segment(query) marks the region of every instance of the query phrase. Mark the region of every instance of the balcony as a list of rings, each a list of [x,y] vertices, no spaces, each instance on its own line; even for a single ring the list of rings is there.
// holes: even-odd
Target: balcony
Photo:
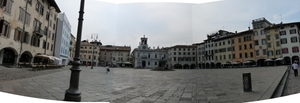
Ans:
[[[35,35],[39,37],[39,38],[43,37],[44,32],[43,31],[40,27],[35,27],[33,33],[33,35]]]

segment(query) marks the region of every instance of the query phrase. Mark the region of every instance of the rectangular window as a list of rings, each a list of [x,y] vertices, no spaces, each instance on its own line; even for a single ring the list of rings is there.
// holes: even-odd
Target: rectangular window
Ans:
[[[232,38],[231,43],[234,44],[234,39],[233,40]]]
[[[248,58],[248,54],[246,52],[245,54],[245,58]]]
[[[268,56],[273,56],[273,51],[268,51]]]
[[[265,34],[264,30],[261,30],[261,35],[264,35]]]
[[[290,32],[290,34],[296,34],[296,29],[291,29]]]
[[[226,59],[226,55],[223,55],[223,58]]]
[[[281,55],[281,54],[280,50],[276,50],[276,55]]]
[[[267,50],[265,49],[263,49],[263,55],[267,55]]]
[[[277,34],[275,34],[275,38],[278,39],[279,39],[279,35]]]
[[[14,40],[17,41],[21,41],[22,30],[20,28],[16,28],[15,31],[14,36]]]
[[[228,44],[230,44],[230,40],[228,40]]]
[[[228,55],[229,59],[231,59],[231,54]]]
[[[24,20],[26,25],[30,25],[30,18],[31,18],[29,13],[27,13],[24,9],[20,7],[19,17],[18,20],[22,23],[24,23]],[[25,17],[25,16],[26,16],[27,17]],[[26,18],[26,21],[25,19]]]
[[[240,44],[239,46],[239,50],[242,50],[242,46]]]
[[[40,15],[43,15],[44,9],[43,5],[39,2],[37,2],[36,7],[36,11],[39,12]]]
[[[239,56],[239,58],[242,58],[242,53],[240,53]]]
[[[51,44],[51,51],[53,51],[53,44]]]
[[[281,41],[281,44],[286,44],[287,43],[287,39],[285,38],[283,38],[279,41]]]
[[[43,49],[47,48],[46,47],[46,41],[44,39],[43,44]]]
[[[288,52],[288,48],[282,48],[282,54],[287,54]]]
[[[4,8],[4,12],[10,14],[11,14],[12,9],[12,5],[13,1],[11,0],[7,0],[6,5]]]
[[[266,45],[266,40],[264,39],[262,39],[262,45]]]
[[[280,36],[285,35],[286,35],[286,31],[280,31]]]
[[[255,50],[256,56],[259,56],[259,50]]]
[[[238,42],[240,43],[241,42],[241,38],[238,38]]]
[[[0,25],[4,25],[2,26],[2,30],[0,36],[5,36],[3,37],[9,38],[10,36],[10,26],[9,22],[2,20],[1,19]]]
[[[298,41],[297,38],[298,37],[291,37],[291,43],[294,43]]]
[[[257,36],[258,34],[258,32],[256,31],[254,31],[254,36]]]
[[[268,35],[267,36],[267,40],[270,40],[270,37],[272,36]]]
[[[47,44],[47,50],[49,50],[49,41]]]
[[[235,59],[235,54],[232,54],[232,58]]]
[[[218,56],[215,56],[215,60],[218,60]]]
[[[278,41],[276,41],[276,45],[277,47],[280,46],[280,42]]]
[[[255,40],[255,46],[259,45],[259,41],[257,40]]]
[[[292,50],[293,53],[298,53],[299,52],[299,48],[297,47],[293,47]]]
[[[271,48],[271,43],[267,43],[267,47],[270,48]]]

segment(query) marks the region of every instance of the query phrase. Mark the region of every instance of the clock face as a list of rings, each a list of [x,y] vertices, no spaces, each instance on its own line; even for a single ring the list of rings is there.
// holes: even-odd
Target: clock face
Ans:
[[[146,49],[146,46],[143,46],[143,49]]]

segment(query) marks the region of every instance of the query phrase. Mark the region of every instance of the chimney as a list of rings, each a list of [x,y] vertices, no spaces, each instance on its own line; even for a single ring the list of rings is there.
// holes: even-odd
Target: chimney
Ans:
[[[248,26],[249,31],[250,29],[250,27]]]
[[[237,34],[237,31],[234,32]]]

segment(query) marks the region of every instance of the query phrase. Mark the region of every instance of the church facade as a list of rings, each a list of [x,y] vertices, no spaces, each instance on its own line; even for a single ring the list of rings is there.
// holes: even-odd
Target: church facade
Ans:
[[[142,37],[138,47],[133,50],[132,55],[133,60],[134,68],[143,68],[152,69],[161,67],[165,67],[166,66],[167,56],[167,48],[162,48],[156,47],[158,48],[152,48],[149,46],[148,45],[147,41],[148,37],[147,39],[144,35],[144,37]]]

